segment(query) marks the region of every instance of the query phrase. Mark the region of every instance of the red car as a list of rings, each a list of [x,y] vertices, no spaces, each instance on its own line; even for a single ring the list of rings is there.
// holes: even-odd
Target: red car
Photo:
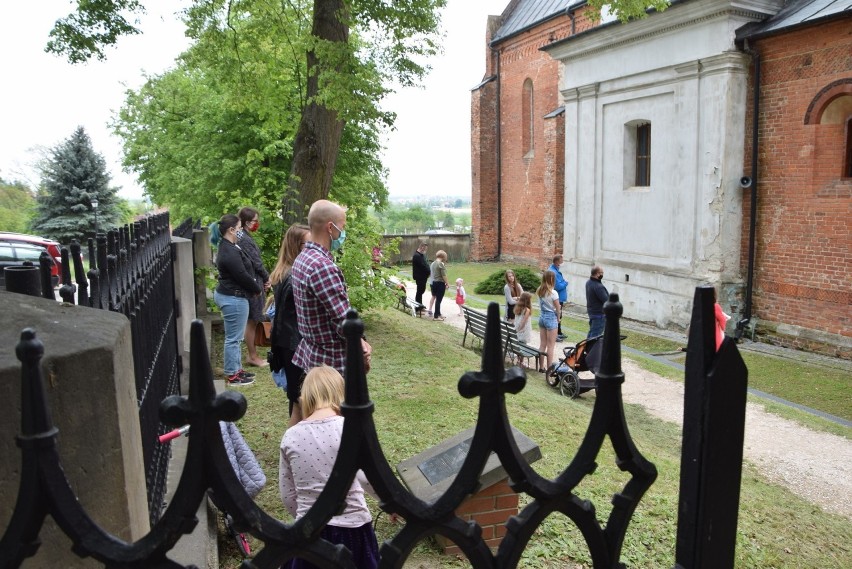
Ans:
[[[49,239],[37,236],[31,235],[7,232],[0,232],[0,246],[9,244],[12,245],[23,243],[39,247],[46,249],[53,259],[54,263],[51,269],[51,275],[54,286],[58,283],[61,276],[61,258],[60,243]]]

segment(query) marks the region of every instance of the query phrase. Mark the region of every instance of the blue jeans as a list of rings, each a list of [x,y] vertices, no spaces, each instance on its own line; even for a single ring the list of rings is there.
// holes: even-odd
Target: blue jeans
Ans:
[[[231,376],[241,369],[241,351],[240,344],[243,340],[249,313],[249,303],[247,298],[243,297],[224,295],[214,291],[214,301],[221,311],[223,317],[225,334],[224,345],[224,371],[226,375]]]
[[[550,330],[557,329],[558,325],[558,320],[555,312],[547,311],[541,311],[539,319],[539,327],[543,329]]]
[[[605,318],[603,315],[598,317],[590,317],[589,322],[590,330],[586,338],[591,338],[599,336],[603,334],[605,329]]]

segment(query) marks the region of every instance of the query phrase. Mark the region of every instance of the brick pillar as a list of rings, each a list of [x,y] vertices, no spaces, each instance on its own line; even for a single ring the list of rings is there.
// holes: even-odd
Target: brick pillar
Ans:
[[[482,527],[482,537],[485,542],[493,551],[499,546],[506,531],[506,523],[510,516],[517,515],[519,508],[519,495],[510,488],[507,477],[465,500],[455,512],[461,518],[468,521],[475,521]],[[441,535],[437,535],[436,540],[446,555],[453,555],[461,553],[461,549],[453,542]]]
[[[472,91],[471,100],[471,154],[472,176],[472,227],[470,261],[488,260],[496,258],[498,249],[498,205],[497,186],[498,182],[497,161],[497,82],[493,80],[484,83]]]

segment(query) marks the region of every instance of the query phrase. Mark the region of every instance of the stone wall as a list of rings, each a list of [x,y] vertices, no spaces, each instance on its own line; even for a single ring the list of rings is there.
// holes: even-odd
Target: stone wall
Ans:
[[[437,250],[443,250],[447,253],[449,262],[467,262],[471,255],[471,234],[418,234],[416,235],[383,235],[383,241],[399,239],[399,253],[392,255],[386,255],[384,259],[385,263],[393,265],[404,264],[410,264],[415,251],[421,242],[429,243],[429,248],[427,252],[427,258],[432,261]]]

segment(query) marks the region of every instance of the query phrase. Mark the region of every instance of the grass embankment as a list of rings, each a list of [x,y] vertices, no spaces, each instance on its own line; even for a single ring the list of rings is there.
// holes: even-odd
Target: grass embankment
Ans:
[[[463,399],[457,392],[457,381],[465,371],[479,369],[479,355],[460,346],[461,332],[451,326],[411,317],[395,309],[365,315],[366,332],[374,348],[373,368],[369,377],[370,395],[376,406],[374,416],[382,448],[392,466],[475,424],[478,401]],[[849,537],[852,533],[852,521],[825,512],[767,481],[748,465],[743,474],[736,560],[738,568],[852,567]],[[639,406],[627,405],[625,411],[632,436],[643,455],[655,464],[660,475],[640,504],[630,525],[623,550],[623,560],[631,567],[673,567],[674,561],[681,432],[676,426],[651,417]],[[533,374],[520,394],[507,396],[507,408],[512,424],[540,445],[543,457],[533,467],[543,475],[552,478],[569,464],[584,434],[594,403],[593,393],[571,401],[546,385],[539,374]],[[275,387],[267,370],[261,370],[254,385],[242,389],[248,400],[248,412],[238,425],[264,466],[269,482],[257,499],[263,508],[280,519],[286,519],[277,491],[278,447],[286,422],[286,397]],[[541,525],[523,555],[520,567],[588,567],[589,561],[582,538],[567,518],[554,514]],[[612,450],[606,446],[598,460],[600,467],[577,487],[577,496],[594,501],[600,521],[608,517],[611,497],[629,478],[615,466]],[[414,552],[420,567],[466,567],[468,562],[444,556],[427,540]],[[378,523],[379,542],[391,537],[396,529],[383,514]],[[238,567],[239,561],[233,548],[223,549],[222,567]],[[214,349],[221,353],[221,338],[216,338]],[[371,504],[374,516],[379,510]],[[522,506],[529,499],[522,495]]]

